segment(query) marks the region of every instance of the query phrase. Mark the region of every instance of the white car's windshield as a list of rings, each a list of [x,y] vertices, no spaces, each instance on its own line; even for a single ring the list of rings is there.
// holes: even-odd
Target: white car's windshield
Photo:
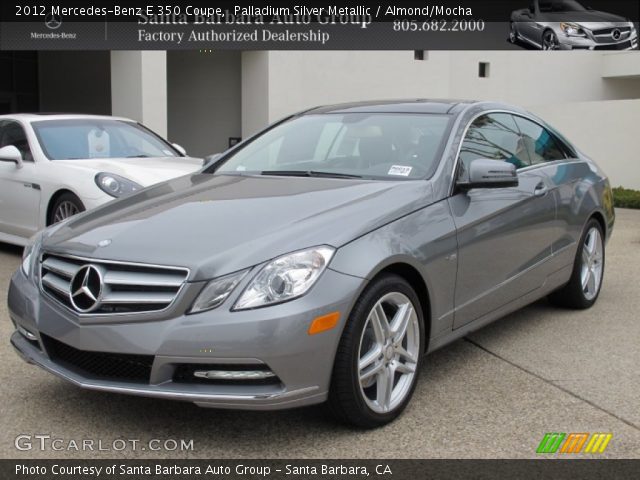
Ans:
[[[67,119],[65,120],[46,120],[33,122],[32,125],[44,153],[51,160],[67,160],[125,158],[165,157],[175,157],[180,155],[167,143],[150,131],[135,123],[126,121],[103,119]]]
[[[266,175],[357,177],[390,180],[426,178],[431,175],[437,166],[440,153],[449,128],[450,115],[387,113],[349,113],[345,114],[311,114],[295,118],[271,129],[228,158],[216,171],[220,173],[260,173]]]

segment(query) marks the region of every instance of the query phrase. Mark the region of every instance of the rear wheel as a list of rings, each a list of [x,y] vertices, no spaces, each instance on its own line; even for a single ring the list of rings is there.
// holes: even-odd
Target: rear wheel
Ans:
[[[346,326],[336,356],[328,404],[331,411],[342,422],[366,428],[378,427],[394,420],[408,404],[415,388],[424,348],[424,323],[419,301],[415,292],[405,280],[395,275],[388,275],[373,281],[357,302]]]
[[[583,309],[591,307],[596,301],[600,292],[604,274],[605,260],[605,254],[604,237],[602,228],[597,220],[591,219],[588,223],[582,235],[574,264],[573,272],[569,283],[549,296],[550,301],[557,305],[570,308]]]
[[[75,195],[73,193],[67,192],[57,197],[50,211],[47,221],[47,225],[52,225],[84,211],[85,208],[81,200]]]

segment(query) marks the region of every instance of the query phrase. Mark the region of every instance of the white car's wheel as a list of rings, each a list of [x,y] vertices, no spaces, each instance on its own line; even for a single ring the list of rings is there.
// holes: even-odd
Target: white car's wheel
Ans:
[[[64,220],[85,210],[85,208],[81,200],[75,195],[71,193],[64,193],[56,199],[51,209],[47,223],[47,225],[52,225]]]

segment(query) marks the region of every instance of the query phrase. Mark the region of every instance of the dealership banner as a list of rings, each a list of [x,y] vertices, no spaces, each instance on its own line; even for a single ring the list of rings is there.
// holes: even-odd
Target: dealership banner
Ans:
[[[351,3],[331,3],[314,2],[287,6],[190,1],[153,4],[138,2],[124,2],[120,5],[106,2],[3,2],[0,8],[0,50],[205,50],[224,49],[247,50],[529,50],[638,50],[638,24],[640,17],[640,2],[633,0],[595,0],[582,3],[576,0],[495,0],[491,1],[441,0],[437,2]]]
[[[543,478],[585,480],[606,478],[610,480],[636,478],[640,463],[636,460],[575,460],[553,461],[517,460],[294,460],[144,460],[15,460],[0,460],[0,478],[7,479],[43,480],[114,479],[124,480],[150,478],[160,480],[199,479],[217,479],[270,480],[315,478],[348,479],[372,478],[402,480],[428,479],[433,480],[496,479],[538,479]]]

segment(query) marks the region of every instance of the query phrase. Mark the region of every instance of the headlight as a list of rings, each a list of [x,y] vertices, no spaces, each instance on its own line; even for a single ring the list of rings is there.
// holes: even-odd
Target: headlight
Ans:
[[[584,30],[578,25],[574,23],[568,22],[562,22],[560,25],[561,30],[568,36],[577,36],[582,37],[586,36]]]
[[[224,276],[213,280],[208,283],[199,295],[193,305],[189,313],[198,313],[213,309],[221,305],[245,276],[248,270],[243,271]]]
[[[132,181],[118,175],[110,173],[103,172],[97,174],[95,177],[95,181],[98,187],[106,193],[116,198],[117,198],[133,192],[143,187]]]
[[[255,308],[284,302],[304,295],[316,282],[329,263],[335,251],[331,246],[320,246],[282,256],[272,261],[263,268],[246,288],[232,309],[239,310]]]
[[[42,237],[41,232],[31,237],[27,245],[24,249],[23,252],[21,267],[22,271],[28,279],[30,278],[33,272],[34,257],[37,257],[38,252]]]

